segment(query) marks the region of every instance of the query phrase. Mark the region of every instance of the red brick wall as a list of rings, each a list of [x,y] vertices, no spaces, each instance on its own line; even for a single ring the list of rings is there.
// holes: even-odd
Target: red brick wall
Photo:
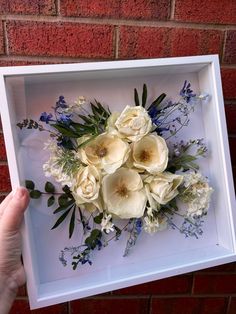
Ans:
[[[236,0],[79,0],[0,0],[0,66],[51,63],[74,62],[88,60],[110,60],[193,55],[219,53],[221,62],[224,95],[231,152],[234,172],[236,177]],[[34,311],[31,313],[63,314],[101,314],[135,313],[146,314],[186,314],[190,313],[203,314],[236,314],[236,264],[232,263],[224,266],[166,279],[89,298]],[[10,191],[10,183],[2,134],[0,134],[0,200]],[[10,314],[30,314],[25,287],[20,290],[16,301]]]

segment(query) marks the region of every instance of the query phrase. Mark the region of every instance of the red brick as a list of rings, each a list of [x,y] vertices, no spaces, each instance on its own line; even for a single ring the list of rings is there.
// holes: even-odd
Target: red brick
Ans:
[[[235,124],[236,118],[236,105],[225,105],[225,109],[226,115],[227,125],[228,133],[231,134],[236,134],[236,122]]]
[[[223,62],[230,64],[236,63],[236,31],[234,30],[230,30],[228,31],[227,32],[226,41],[224,55]]]
[[[133,298],[135,299],[128,298],[122,299],[109,298],[105,299],[83,299],[71,302],[71,314],[80,314],[78,313],[87,314],[119,314],[123,313],[123,314],[127,313],[138,314],[148,314],[148,298],[142,299],[144,298]]]
[[[235,314],[236,312],[236,297],[234,298],[231,299],[231,300],[229,309],[228,314]]]
[[[0,160],[6,160],[6,152],[5,148],[4,139],[2,134],[0,134]]]
[[[65,16],[93,17],[100,17],[134,19],[144,19],[165,20],[168,18],[170,6],[170,0],[104,0],[83,0],[79,1],[69,0],[61,0],[61,14]]]
[[[169,42],[171,46],[171,56],[187,56],[207,54],[220,54],[223,41],[223,34],[221,31],[215,30],[186,29],[182,28],[176,28],[171,31]]]
[[[11,1],[13,0],[0,0],[0,13],[3,14],[19,14],[46,15],[54,15],[56,14],[56,10],[55,1],[53,0],[17,0]]]
[[[160,57],[196,55],[218,53],[220,54],[223,40],[223,32],[216,30],[187,29],[179,28],[166,28],[146,27],[122,26],[120,29],[120,37],[119,58],[137,58]]]
[[[1,203],[5,198],[7,196],[3,195],[0,195],[0,205]]]
[[[122,58],[137,58],[160,57],[164,57],[169,55],[169,47],[168,47],[170,28],[160,28],[125,26],[120,27],[120,34],[119,57]]]
[[[158,294],[180,294],[189,293],[191,292],[192,284],[192,276],[190,275],[180,275],[182,276],[177,276],[152,282],[146,284],[138,285],[131,287],[119,290],[114,291],[113,294],[120,295],[146,295],[153,294],[151,295]]]
[[[236,0],[226,0],[228,1],[220,0],[212,0],[208,1],[196,0],[175,0],[175,13],[174,17],[176,20],[190,22],[204,23],[227,24],[236,24]]]
[[[0,192],[9,192],[11,190],[11,186],[9,173],[7,165],[0,165]]]
[[[51,56],[79,57],[92,58],[109,58],[113,57],[113,26],[69,23],[54,23],[40,22],[18,21],[9,21],[7,25],[9,44],[9,48],[10,54]]]
[[[236,83],[236,69],[227,68],[223,68],[221,72],[222,77],[222,81],[224,97],[226,99],[236,99],[236,87],[235,89]]]
[[[218,294],[222,293],[223,294],[227,294],[236,293],[236,274],[223,274],[219,275],[215,274],[201,274],[197,273],[199,274],[195,274],[194,289],[194,293],[197,294]]]
[[[230,149],[231,161],[233,166],[236,166],[236,137],[229,137],[229,145]]]
[[[27,300],[15,300],[15,301],[11,310],[9,314],[66,314],[68,313],[67,308],[67,303],[55,305],[53,306],[42,308],[30,311],[29,304]]]
[[[199,314],[221,314],[226,313],[227,303],[227,298],[191,298],[193,297],[188,298],[184,297],[185,298],[153,298],[151,305],[151,310],[150,314],[194,314],[192,313]]]

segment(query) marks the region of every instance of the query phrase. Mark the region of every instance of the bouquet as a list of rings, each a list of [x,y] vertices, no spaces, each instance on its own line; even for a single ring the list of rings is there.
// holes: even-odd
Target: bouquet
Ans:
[[[180,99],[175,102],[166,99],[166,94],[162,94],[147,104],[148,95],[145,83],[141,95],[134,88],[134,106],[127,105],[122,112],[113,112],[96,100],[88,103],[82,95],[72,104],[66,102],[65,97],[61,95],[53,108],[53,113],[42,112],[38,122],[31,119],[26,119],[16,125],[20,128],[35,129],[48,132],[50,137],[44,148],[50,151],[50,159],[42,166],[46,177],[51,177],[61,185],[61,191],[57,190],[52,182],[45,182],[45,191],[37,190],[32,180],[26,180],[26,186],[30,191],[30,196],[35,199],[48,195],[47,203],[48,207],[54,206],[56,221],[52,228],[56,228],[63,223],[68,225],[70,239],[75,231],[75,225],[79,224],[83,231],[83,241],[76,246],[66,247],[60,251],[59,258],[63,265],[67,265],[66,253],[73,255],[72,265],[73,269],[87,263],[92,265],[93,250],[100,250],[114,240],[118,241],[124,232],[128,240],[124,249],[124,256],[128,255],[142,232],[153,234],[168,228],[177,230],[185,236],[198,238],[202,234],[203,216],[207,214],[213,189],[209,186],[208,179],[201,174],[197,162],[199,158],[206,157],[207,149],[202,139],[175,142],[176,134],[184,127],[188,126],[191,113],[200,102],[209,96],[203,94],[197,95],[191,90],[191,84],[185,81],[180,93]],[[182,219],[180,226],[174,220],[175,215]]]

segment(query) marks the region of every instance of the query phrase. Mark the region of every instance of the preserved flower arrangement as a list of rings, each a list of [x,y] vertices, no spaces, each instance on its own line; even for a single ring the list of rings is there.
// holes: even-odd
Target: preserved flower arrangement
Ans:
[[[61,95],[53,108],[54,113],[42,113],[39,120],[45,124],[43,125],[31,119],[26,119],[16,125],[21,129],[26,128],[49,132],[50,138],[45,144],[45,148],[50,152],[50,159],[42,166],[46,177],[52,177],[56,182],[61,183],[62,191],[57,191],[53,183],[47,181],[43,192],[35,188],[35,182],[26,179],[26,186],[30,191],[30,197],[36,199],[48,194],[47,207],[57,206],[53,213],[58,217],[52,229],[66,222],[69,228],[69,239],[74,234],[76,222],[80,225],[83,231],[83,241],[75,247],[67,247],[61,250],[59,258],[63,265],[67,265],[66,254],[73,255],[72,266],[75,270],[79,264],[92,264],[92,251],[101,249],[114,240],[119,240],[123,233],[127,234],[127,241],[124,250],[124,256],[128,255],[142,232],[152,234],[168,228],[177,230],[185,236],[198,238],[202,233],[203,217],[208,211],[212,189],[209,185],[207,178],[202,175],[196,162],[200,158],[206,156],[207,150],[202,139],[192,139],[188,141],[172,142],[178,132],[184,127],[188,126],[191,113],[201,100],[207,98],[207,95],[193,93],[190,83],[185,81],[183,87],[180,91],[180,99],[176,102],[166,101],[166,94],[162,94],[147,105],[147,87],[144,83],[141,98],[136,88],[134,92],[134,106],[126,106],[122,112],[112,112],[98,101],[88,102],[81,95],[75,103],[68,104]],[[181,223],[177,224],[174,220],[175,215],[181,217]]]

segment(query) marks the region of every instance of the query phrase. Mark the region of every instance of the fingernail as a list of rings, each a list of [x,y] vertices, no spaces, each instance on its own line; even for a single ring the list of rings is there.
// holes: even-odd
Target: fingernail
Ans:
[[[13,195],[14,197],[20,199],[24,196],[24,191],[20,188],[16,188],[18,189],[14,190]]]

